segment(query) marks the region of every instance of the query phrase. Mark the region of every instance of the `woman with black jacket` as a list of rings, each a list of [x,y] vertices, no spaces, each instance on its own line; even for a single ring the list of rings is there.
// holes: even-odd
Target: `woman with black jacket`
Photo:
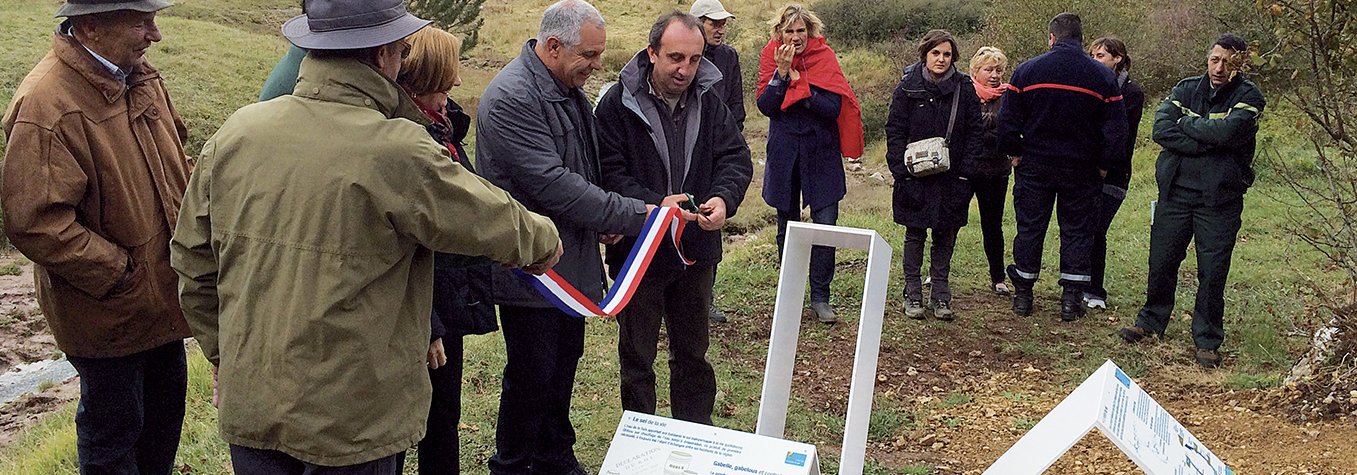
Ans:
[[[977,155],[976,169],[969,179],[978,206],[982,231],[983,247],[986,255],[993,291],[1000,296],[1007,296],[1012,293],[1005,283],[1006,272],[1003,218],[1012,167],[1012,161],[997,149],[997,117],[1004,91],[1010,86],[1001,81],[1007,66],[1007,58],[999,48],[988,46],[980,48],[972,58],[969,66],[973,83],[980,101],[981,115],[983,124],[982,149]]]
[[[971,191],[967,178],[975,170],[976,154],[980,153],[982,128],[979,101],[970,77],[956,70],[954,63],[957,46],[949,32],[934,29],[924,36],[918,47],[920,60],[905,68],[903,77],[894,91],[887,125],[887,161],[895,180],[893,199],[894,220],[907,228],[901,255],[905,279],[905,314],[912,319],[925,318],[922,296],[921,270],[924,244],[928,229],[932,229],[932,246],[930,254],[931,306],[935,317],[941,320],[952,320],[956,316],[950,305],[949,269],[958,229],[966,225]],[[908,144],[933,137],[947,137],[950,162],[950,170],[925,176],[916,176],[910,171],[905,154]]]
[[[1106,308],[1107,291],[1104,285],[1106,268],[1107,232],[1126,195],[1131,175],[1132,157],[1145,100],[1143,91],[1139,85],[1129,79],[1128,75],[1131,62],[1125,43],[1114,37],[1107,36],[1094,41],[1089,48],[1090,56],[1112,69],[1116,74],[1127,117],[1128,132],[1125,143],[1111,145],[1122,149],[1114,166],[1105,174],[1101,205],[1097,209],[1094,245],[1092,249],[1092,264],[1091,283],[1082,297],[1088,308]]]
[[[497,330],[496,318],[490,298],[490,272],[494,262],[486,258],[440,253],[435,253],[431,339],[428,362],[432,391],[425,438],[418,443],[418,474],[459,474],[459,444],[457,431],[459,422],[463,348],[462,337],[471,334],[483,334]],[[429,26],[410,36],[411,52],[403,60],[397,81],[431,122],[425,126],[433,138],[447,147],[452,159],[469,170],[475,171],[462,142],[469,130],[471,119],[460,106],[448,97],[451,87],[460,85],[458,61],[461,41],[448,32]]]

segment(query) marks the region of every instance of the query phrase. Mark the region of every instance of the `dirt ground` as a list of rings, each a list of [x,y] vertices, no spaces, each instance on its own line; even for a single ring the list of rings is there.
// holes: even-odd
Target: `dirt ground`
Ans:
[[[35,296],[32,270],[33,266],[16,253],[0,257],[0,268],[13,264],[21,265],[22,275],[0,275],[0,373],[10,371],[19,365],[51,358],[57,350],[55,342],[39,310]],[[78,397],[78,381],[74,378],[66,382],[50,387],[38,394],[24,395],[0,408],[0,448],[8,445],[27,428],[36,423],[44,414],[60,408],[66,403]]]
[[[1000,348],[995,341],[1031,338],[1030,321],[1013,318],[1004,299],[987,296],[955,296],[953,305],[968,312],[955,326],[907,325],[905,334],[888,335],[881,348],[876,392],[914,414],[926,414],[912,426],[905,426],[892,437],[873,439],[867,457],[886,467],[930,466],[939,474],[979,474],[1025,433],[1021,422],[1035,423],[1067,394],[1065,375],[1053,374],[1052,362]],[[1285,389],[1223,391],[1221,374],[1199,370],[1184,358],[1183,363],[1158,367],[1136,382],[1239,474],[1357,475],[1357,417],[1301,424],[1291,422],[1282,403],[1288,396]],[[0,371],[8,371],[15,365],[48,358],[57,350],[33,299],[32,265],[15,255],[0,257],[0,264],[23,263],[24,274],[0,278]],[[802,339],[799,354],[816,356],[797,360],[794,393],[816,410],[844,414],[857,328],[843,323],[828,331],[828,338]],[[74,379],[36,394],[25,395],[0,409],[0,448],[8,444],[43,416],[78,397],[78,381]],[[1046,473],[1061,474],[1135,474],[1141,472],[1106,439],[1094,431],[1075,446]],[[714,342],[742,338],[767,340],[772,316],[767,312],[749,317],[743,324],[716,325]],[[763,369],[763,357],[722,349],[724,357],[744,358],[749,367]],[[1071,353],[1082,350],[1052,332],[1040,338],[1042,344],[1069,344]],[[938,402],[952,394],[966,394],[970,401],[945,407]],[[838,454],[839,448],[829,444],[819,446],[823,453]],[[817,324],[807,317],[802,328]],[[915,342],[908,350],[899,341]]]
[[[995,341],[1031,338],[1031,320],[1013,318],[1005,298],[985,296],[954,296],[954,307],[965,310],[964,318],[946,326],[906,325],[905,335],[885,335],[881,349],[876,390],[878,405],[883,396],[924,419],[903,427],[892,437],[871,439],[866,456],[887,468],[899,470],[911,466],[930,466],[939,474],[979,474],[1013,445],[1029,428],[1071,392],[1066,375],[1053,374],[1052,362],[1001,349]],[[1286,390],[1223,390],[1224,374],[1200,370],[1184,356],[1180,364],[1157,367],[1136,382],[1238,474],[1354,475],[1357,469],[1357,417],[1342,417],[1332,421],[1297,424],[1287,418]],[[813,360],[799,357],[794,372],[793,393],[817,410],[845,414],[857,327],[841,323],[828,330],[830,338],[802,338],[798,355],[814,355]],[[1105,437],[1093,430],[1045,473],[1060,474],[1134,474],[1143,473]],[[714,341],[735,338],[766,338],[772,314],[752,315],[747,325],[717,325]],[[1068,346],[1075,353],[1088,344],[1072,344],[1053,332],[1046,332],[1039,344]],[[746,364],[761,371],[765,360],[725,349],[723,357],[746,358]],[[965,394],[968,402],[947,406],[939,402],[951,395]],[[822,453],[837,454],[841,448],[823,443],[819,448]],[[818,325],[808,313],[803,316],[802,329]],[[913,342],[911,350],[903,350],[891,337]],[[904,318],[900,313],[888,310],[886,318]]]

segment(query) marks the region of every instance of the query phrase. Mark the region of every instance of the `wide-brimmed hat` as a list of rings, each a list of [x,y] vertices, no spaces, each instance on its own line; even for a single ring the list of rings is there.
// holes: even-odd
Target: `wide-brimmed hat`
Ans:
[[[145,0],[135,1],[113,0],[67,0],[56,12],[55,17],[70,17],[122,10],[129,10],[141,12],[154,12],[168,7],[172,5],[168,0]]]
[[[358,49],[375,47],[395,42],[412,34],[431,23],[408,13],[403,0],[314,0],[305,3],[307,13],[288,20],[282,27],[282,33],[293,44],[304,49]]]
[[[725,10],[723,6],[719,0],[697,0],[692,6],[689,13],[694,16],[700,18],[704,17],[713,20],[722,20],[735,16]]]

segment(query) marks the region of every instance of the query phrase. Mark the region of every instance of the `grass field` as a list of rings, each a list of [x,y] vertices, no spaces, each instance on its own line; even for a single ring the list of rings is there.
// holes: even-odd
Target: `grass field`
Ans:
[[[1269,176],[1274,162],[1304,160],[1308,150],[1293,127],[1298,117],[1284,110],[1266,114],[1260,139],[1259,182],[1246,198],[1244,221],[1226,294],[1226,354],[1232,363],[1212,377],[1222,386],[1238,388],[1276,385],[1305,342],[1306,330],[1317,318],[1307,285],[1330,289],[1342,286],[1342,276],[1327,269],[1320,259],[1282,231],[1297,209],[1293,198]],[[1079,381],[1109,357],[1136,377],[1158,366],[1186,364],[1191,341],[1186,322],[1175,321],[1162,342],[1134,347],[1123,346],[1112,332],[1132,322],[1143,296],[1148,245],[1149,202],[1154,198],[1153,164],[1159,148],[1147,139],[1152,108],[1141,126],[1131,191],[1109,233],[1108,282],[1110,307],[1075,325],[1052,326],[1059,289],[1055,286],[1058,240],[1052,231],[1046,245],[1044,278],[1037,288],[1039,306],[1028,336],[997,342],[1010,351],[1051,362],[1065,376],[1064,387]],[[163,71],[175,102],[192,131],[188,150],[192,154],[233,110],[254,100],[259,86],[287,45],[276,33],[279,21],[295,13],[295,2],[278,0],[181,0],[160,18],[166,40],[151,49],[150,60]],[[737,328],[771,311],[778,265],[771,227],[773,211],[761,202],[757,179],[732,227],[747,231],[747,240],[728,248],[718,277],[717,296]],[[615,326],[604,319],[590,319],[571,414],[579,435],[576,450],[586,467],[599,467],[620,417]],[[495,334],[467,337],[463,397],[463,470],[473,474],[486,473],[485,461],[494,451],[493,435],[504,356],[503,338]],[[482,13],[487,20],[471,62],[487,61],[492,67],[464,67],[464,85],[451,95],[470,109],[501,63],[516,56],[523,40],[535,34],[538,16],[548,0],[488,0]],[[766,338],[715,340],[710,356],[717,369],[718,393],[716,425],[743,430],[753,430],[762,375],[744,362],[766,353]],[[7,104],[15,86],[50,46],[52,1],[0,0],[0,38],[7,46],[0,54],[0,101]],[[0,474],[75,474],[73,408],[49,416],[22,441],[0,451]],[[215,411],[206,401],[211,391],[206,361],[192,354],[189,414],[179,455],[182,473],[229,473],[224,446],[215,433]],[[840,225],[876,229],[897,249],[905,231],[890,220],[890,185],[868,175],[884,171],[884,143],[869,144],[866,174],[851,176],[849,196],[842,206]],[[595,75],[602,81],[644,44],[645,31],[655,16],[682,3],[598,1],[609,24],[607,70]],[[960,233],[952,268],[952,288],[958,302],[975,301],[988,292],[988,278],[980,240],[978,215],[973,207],[970,222]],[[805,393],[796,390],[786,436],[811,443],[837,445],[843,418],[808,406]],[[736,15],[734,44],[743,52],[766,42],[764,19],[774,2],[726,2]],[[861,291],[863,252],[841,250],[833,297],[841,314],[854,313]],[[872,440],[888,437],[919,420],[903,398],[878,393]],[[886,336],[897,340],[927,324],[904,319],[900,310],[902,285],[897,250],[887,307]],[[751,106],[747,134],[757,164],[763,158],[767,121]],[[842,52],[871,74],[893,76],[893,66],[866,53]],[[1195,260],[1189,252],[1177,301],[1190,304],[1195,288]],[[868,473],[932,473],[928,467],[886,466],[869,461]],[[972,325],[993,315],[962,305],[956,327]],[[1085,342],[1080,351],[1039,343],[1048,331],[1069,342]],[[826,328],[805,326],[803,342],[829,338]],[[828,454],[821,470],[835,472],[837,454]],[[956,392],[941,399],[959,404],[970,396]],[[667,387],[667,366],[657,366],[661,388]],[[1010,203],[1006,236],[1014,235]],[[846,325],[856,326],[856,316],[848,315]]]

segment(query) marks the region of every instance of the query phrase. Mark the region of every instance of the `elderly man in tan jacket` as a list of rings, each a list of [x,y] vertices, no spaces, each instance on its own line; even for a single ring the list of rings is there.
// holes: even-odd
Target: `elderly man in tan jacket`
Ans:
[[[52,48],[19,86],[1,122],[8,138],[0,194],[6,234],[17,249],[34,262],[39,303],[60,349],[65,352],[81,377],[81,395],[76,417],[79,462],[82,473],[168,473],[173,465],[184,413],[186,373],[183,339],[190,335],[176,299],[177,278],[169,265],[168,242],[191,168],[181,146],[187,134],[158,72],[142,57],[148,47],[162,38],[155,22],[156,11],[170,5],[162,0],[123,2],[72,0],[61,6],[56,16],[68,18],[55,31]]]
[[[426,366],[432,305],[433,251],[489,257],[504,264],[540,273],[553,266],[562,251],[558,234],[550,219],[530,212],[504,192],[449,159],[448,149],[431,138],[422,125],[429,120],[395,82],[402,57],[411,47],[404,39],[429,23],[406,13],[403,0],[308,1],[306,13],[284,24],[284,36],[307,51],[293,94],[242,108],[230,117],[204,146],[188,188],[172,244],[172,264],[181,276],[181,303],[207,358],[219,368],[219,422],[237,474],[400,473],[404,452],[424,436],[432,391]]]

